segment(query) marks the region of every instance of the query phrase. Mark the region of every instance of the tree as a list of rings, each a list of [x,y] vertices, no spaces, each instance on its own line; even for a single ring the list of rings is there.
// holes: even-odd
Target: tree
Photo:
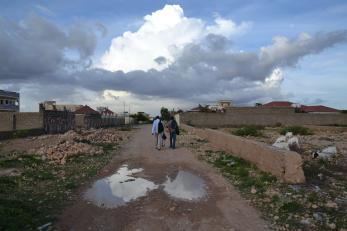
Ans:
[[[140,122],[140,121],[145,122],[150,122],[150,120],[146,115],[145,113],[141,112],[137,112],[136,114],[132,114],[131,117],[136,119],[136,120]]]
[[[162,120],[169,121],[170,119],[170,114],[168,109],[164,107],[162,107],[160,112],[161,114]]]

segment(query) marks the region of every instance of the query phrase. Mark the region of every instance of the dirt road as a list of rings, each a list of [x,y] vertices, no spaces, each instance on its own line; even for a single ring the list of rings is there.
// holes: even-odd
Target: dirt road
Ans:
[[[266,222],[260,218],[259,213],[246,202],[230,184],[214,169],[203,162],[198,160],[195,155],[182,147],[172,150],[167,147],[159,151],[154,148],[154,139],[150,132],[150,126],[141,126],[132,139],[122,149],[120,155],[115,156],[112,161],[92,183],[79,190],[80,197],[75,204],[64,211],[56,225],[57,230],[71,230],[75,231],[82,230],[170,230],[268,230]],[[108,177],[118,172],[115,176]]]

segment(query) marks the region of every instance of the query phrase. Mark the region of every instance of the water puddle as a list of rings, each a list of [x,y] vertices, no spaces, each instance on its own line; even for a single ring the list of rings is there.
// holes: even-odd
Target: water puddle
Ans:
[[[163,184],[164,188],[164,191],[172,197],[178,199],[193,201],[194,200],[198,200],[202,198],[207,194],[205,189],[206,187],[203,179],[188,172],[184,171],[179,171],[176,177],[173,181],[168,177],[167,181]]]
[[[136,178],[131,175],[144,171],[142,168],[138,169],[128,169],[128,165],[123,165],[116,173],[108,177],[99,180],[95,182],[91,188],[85,193],[84,198],[89,201],[98,206],[106,208],[113,208],[124,205],[128,202],[144,196],[150,191],[158,188],[158,186],[152,182],[142,178]]]

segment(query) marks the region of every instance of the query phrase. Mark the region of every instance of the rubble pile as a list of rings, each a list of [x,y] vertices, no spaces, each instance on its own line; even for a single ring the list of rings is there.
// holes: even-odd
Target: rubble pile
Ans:
[[[300,149],[299,141],[298,137],[295,136],[294,137],[292,132],[287,132],[285,136],[281,136],[278,138],[277,138],[275,142],[272,146],[282,149],[294,151],[296,151]]]
[[[90,145],[90,144],[74,142],[75,141],[66,141],[57,145],[49,146],[43,146],[37,150],[36,151],[37,154],[40,155],[43,160],[46,160],[51,161],[58,164],[65,164],[68,157],[70,156],[82,154],[94,155],[98,155],[103,154],[103,150],[102,147]]]
[[[75,137],[75,140],[82,141],[87,141],[91,143],[103,143],[101,144],[115,143],[119,142],[123,140],[122,135],[118,133],[115,133],[114,130],[110,129],[100,129],[96,130],[83,131],[79,134],[75,134],[70,133],[72,134],[69,135]],[[80,136],[75,136],[77,135],[79,135]]]

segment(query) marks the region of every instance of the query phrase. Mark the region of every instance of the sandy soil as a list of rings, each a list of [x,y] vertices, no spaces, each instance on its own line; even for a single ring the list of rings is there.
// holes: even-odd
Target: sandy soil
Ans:
[[[169,230],[268,230],[268,224],[261,218],[259,213],[246,201],[240,197],[239,193],[213,168],[207,164],[198,160],[196,155],[182,147],[172,150],[167,148],[159,151],[154,148],[154,139],[150,132],[150,125],[140,127],[131,141],[123,147],[120,155],[116,156],[95,180],[108,176],[116,172],[121,165],[126,164],[131,168],[144,168],[140,176],[157,184],[161,184],[166,181],[166,177],[175,175],[180,170],[188,171],[202,178],[206,182],[207,198],[194,202],[180,200],[171,198],[159,188],[150,192],[146,196],[130,202],[124,206],[112,209],[101,208],[89,203],[83,199],[84,193],[92,184],[79,189],[79,199],[70,207],[64,211],[55,226],[57,230]]]

